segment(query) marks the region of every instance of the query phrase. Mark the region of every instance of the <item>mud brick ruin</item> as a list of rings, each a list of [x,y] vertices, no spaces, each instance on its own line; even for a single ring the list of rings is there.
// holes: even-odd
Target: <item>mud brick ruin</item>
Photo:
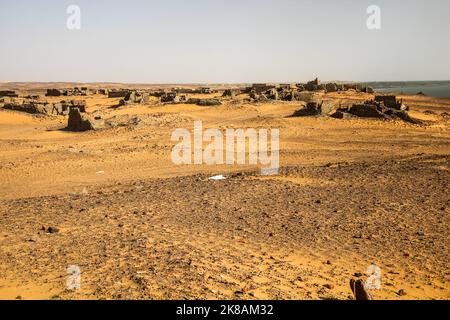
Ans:
[[[377,95],[374,100],[377,102],[382,103],[388,108],[390,108],[400,110],[407,110],[407,107],[404,105],[402,100],[398,100],[397,101],[396,96],[390,95],[380,96],[382,95]]]
[[[229,97],[233,98],[237,96],[240,92],[239,90],[230,89],[226,89],[226,91],[225,89],[222,95],[222,97]]]
[[[293,117],[312,116],[320,115],[322,112],[322,106],[323,102],[319,104],[316,102],[308,102],[305,107],[294,112]]]
[[[176,92],[170,92],[162,95],[160,99],[161,103],[186,103],[188,100],[187,96],[183,94],[179,94]]]
[[[409,123],[420,124],[420,121],[409,116],[407,112],[408,108],[403,104],[401,100],[397,100],[395,96],[375,96],[375,100],[369,100],[359,104],[354,104],[348,108],[339,108],[331,117],[338,118],[344,118],[346,113],[354,116],[368,118],[391,119],[397,118]]]

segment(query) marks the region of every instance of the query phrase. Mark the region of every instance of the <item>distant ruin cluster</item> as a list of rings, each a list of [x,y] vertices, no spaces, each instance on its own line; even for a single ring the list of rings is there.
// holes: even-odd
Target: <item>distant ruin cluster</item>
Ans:
[[[357,83],[321,83],[317,78],[306,83],[284,84],[277,84],[257,83],[245,86],[227,86],[214,88],[208,87],[175,87],[155,90],[147,89],[112,88],[98,88],[78,87],[62,89],[47,88],[44,96],[52,100],[47,102],[42,94],[31,94],[20,97],[18,93],[12,90],[0,91],[0,107],[11,110],[21,111],[29,113],[56,116],[68,116],[68,129],[74,131],[83,131],[101,128],[100,122],[101,116],[91,117],[86,111],[86,99],[81,100],[68,98],[63,100],[55,101],[58,97],[84,97],[101,95],[109,99],[116,99],[111,108],[118,108],[126,106],[160,104],[164,105],[181,104],[189,104],[207,107],[217,106],[227,103],[255,103],[288,102],[300,102],[305,104],[291,116],[295,117],[325,115],[338,119],[355,116],[360,117],[387,119],[397,118],[412,123],[419,123],[407,115],[407,107],[394,96],[376,96],[372,99],[361,103],[344,106],[332,99],[321,100],[316,97],[328,97],[320,94],[327,93],[358,93],[374,94],[373,88]]]
[[[328,93],[352,90],[359,92],[374,93],[373,88],[354,83],[348,84],[341,84],[333,83],[321,84],[317,78],[304,84],[280,84],[276,85],[260,84],[255,84],[242,90],[241,93],[249,93],[251,100],[263,102],[270,100],[293,101],[305,101],[305,95],[301,93],[307,92],[322,91]],[[231,92],[226,94],[233,96],[237,92]]]
[[[395,119],[397,118],[409,123],[418,124],[421,122],[409,116],[408,112],[408,107],[403,104],[401,100],[397,100],[395,96],[375,96],[375,100],[370,100],[345,107],[339,107],[335,108],[325,105],[323,101],[321,103],[313,102],[308,102],[306,106],[294,112],[292,116],[297,117],[308,116],[327,115],[333,118],[340,119],[351,117],[373,118],[384,119]]]
[[[18,97],[18,94],[14,91],[6,90],[4,91],[0,91],[0,98],[5,97],[9,97],[11,98]]]
[[[86,87],[80,87],[82,88],[75,87],[72,89],[59,90],[57,89],[47,89],[46,97],[47,96],[51,96],[55,97],[62,96],[86,96],[98,94],[108,94],[108,89],[90,89]]]
[[[210,101],[202,101],[206,99],[196,99],[188,98],[187,94],[202,93],[222,93],[221,98],[235,98],[240,95],[246,95],[249,97],[243,101],[252,102],[283,101],[305,101],[309,96],[309,92],[319,91],[330,92],[336,92],[352,90],[359,92],[374,93],[373,88],[365,86],[361,84],[354,83],[344,84],[331,83],[323,84],[317,79],[303,84],[276,84],[256,83],[246,87],[226,89],[221,91],[208,88],[203,88],[196,90],[175,88],[169,92],[161,91],[155,92],[151,95],[161,97],[161,103],[182,103],[204,105],[221,105],[220,100]]]

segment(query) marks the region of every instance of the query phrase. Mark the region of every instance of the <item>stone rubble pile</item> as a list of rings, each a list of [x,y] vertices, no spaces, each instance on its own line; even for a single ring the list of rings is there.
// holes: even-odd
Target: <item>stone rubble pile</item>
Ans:
[[[133,91],[129,91],[124,98],[120,100],[119,104],[121,105],[136,104],[144,104],[149,102],[149,95],[147,92],[134,90]]]
[[[186,103],[188,100],[187,96],[183,94],[179,94],[176,92],[170,92],[168,93],[164,93],[160,98],[161,103],[169,103],[173,104],[182,103]]]
[[[402,100],[397,100],[395,96],[375,96],[375,100],[369,100],[362,103],[354,104],[347,108],[339,108],[331,117],[338,118],[344,118],[346,113],[354,116],[366,118],[391,119],[399,119],[412,124],[420,124],[420,121],[409,116],[408,112],[409,108],[402,103]]]
[[[300,93],[305,92],[312,92],[316,91],[333,92],[353,90],[359,92],[374,93],[373,88],[354,83],[350,84],[343,84],[331,83],[321,84],[318,78],[315,79],[304,84],[281,84],[277,85],[265,84],[255,84],[242,90],[241,93],[249,93],[250,99],[256,102],[265,102],[270,100],[291,101],[304,101]],[[224,96],[230,96],[230,92],[224,92]]]
[[[108,93],[108,89],[97,89],[84,87],[78,88],[79,87],[75,87],[72,89],[47,89],[45,96],[51,97],[66,96],[87,96],[91,95],[100,94],[107,95]]]
[[[10,98],[18,97],[18,95],[15,91],[7,90],[2,90],[4,91],[0,91],[0,98],[5,97],[12,97]]]
[[[93,130],[94,128],[93,124],[92,124],[91,120],[83,116],[78,108],[71,108],[69,114],[67,129],[70,131],[84,131]]]

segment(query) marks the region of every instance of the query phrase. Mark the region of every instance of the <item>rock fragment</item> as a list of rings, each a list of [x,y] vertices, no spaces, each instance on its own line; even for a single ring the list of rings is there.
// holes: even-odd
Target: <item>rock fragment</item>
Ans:
[[[355,298],[355,300],[372,300],[372,298],[367,289],[364,281],[359,279],[357,280],[351,279],[350,282],[350,286]]]

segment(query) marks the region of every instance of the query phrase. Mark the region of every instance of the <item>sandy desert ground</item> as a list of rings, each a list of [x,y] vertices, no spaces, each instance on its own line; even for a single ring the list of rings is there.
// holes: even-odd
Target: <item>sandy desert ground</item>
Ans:
[[[450,99],[437,99],[421,96],[402,96],[411,116],[424,120],[423,124],[355,118],[337,119],[326,117],[288,117],[301,106],[299,102],[251,103],[230,100],[220,106],[210,107],[183,104],[162,106],[155,99],[146,105],[111,108],[119,100],[97,95],[85,97],[88,111],[110,119],[129,120],[129,124],[98,131],[66,132],[67,116],[40,116],[0,109],[0,299],[353,299],[348,282],[352,278],[367,278],[367,268],[373,263],[382,269],[382,289],[370,291],[375,299],[450,299],[449,264]],[[192,128],[194,120],[202,120],[205,128],[280,128],[280,171],[278,176],[260,176],[258,168],[253,166],[174,165],[169,157],[172,149],[171,132],[177,128]],[[343,103],[366,100],[374,95],[359,93],[323,93],[322,99]],[[81,290],[66,289],[67,267],[75,264],[81,268]],[[228,179],[217,181],[207,180],[214,174],[223,174]],[[57,234],[44,231],[49,227],[59,228]]]

